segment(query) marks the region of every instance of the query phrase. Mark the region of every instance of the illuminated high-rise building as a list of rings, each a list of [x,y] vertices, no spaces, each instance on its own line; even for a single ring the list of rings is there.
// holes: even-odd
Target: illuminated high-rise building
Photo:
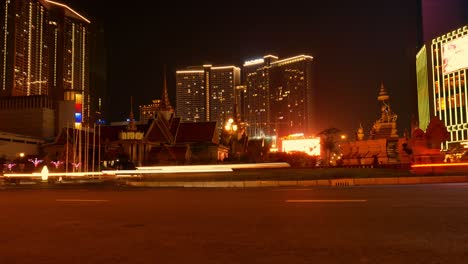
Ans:
[[[212,121],[217,121],[220,128],[225,120],[233,115],[235,104],[235,92],[236,86],[240,84],[240,68],[233,66],[228,66],[214,67],[210,64],[196,67],[189,67],[185,69],[176,71],[176,115],[182,118],[183,121],[197,122]]]
[[[243,81],[245,82],[246,88],[244,99],[243,109],[241,109],[241,113],[244,113],[246,122],[248,123],[247,132],[250,137],[261,137],[266,135],[270,135],[274,132],[270,130],[271,125],[270,112],[270,102],[269,98],[270,88],[270,75],[271,63],[277,60],[279,58],[270,54],[262,58],[246,61],[243,66]]]
[[[87,123],[90,117],[89,74],[89,29],[90,21],[66,5],[51,0],[28,0],[16,1],[6,0],[1,4],[0,11],[1,20],[0,47],[1,54],[0,65],[0,95],[2,99],[26,105],[38,105],[31,96],[44,96],[53,103],[53,110],[55,111],[54,122],[57,131],[68,123],[74,123],[79,127],[83,123]],[[21,107],[15,105],[16,112],[20,111]],[[12,100],[11,97],[23,97],[25,98]],[[14,124],[9,124],[10,128],[14,128]]]
[[[423,46],[416,57],[418,90],[419,127],[425,131],[431,117],[436,116],[443,121],[449,132],[450,138],[441,148],[446,150],[453,147],[457,147],[461,144],[468,144],[468,87],[467,80],[468,58],[468,25],[435,38],[429,43]]]
[[[250,137],[262,137],[275,136],[280,137],[297,133],[302,133],[309,134],[313,132],[313,106],[312,63],[313,59],[311,56],[303,55],[296,56],[279,60],[277,56],[267,55],[262,58],[244,62],[244,79],[246,87],[242,112],[244,113],[245,119],[248,124],[247,130]]]

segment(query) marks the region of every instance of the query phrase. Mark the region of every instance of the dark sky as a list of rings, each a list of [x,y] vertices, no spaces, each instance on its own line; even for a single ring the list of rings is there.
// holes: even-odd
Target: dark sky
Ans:
[[[417,117],[415,66],[418,15],[417,1],[403,0],[381,1],[281,1],[281,5],[268,1],[195,1],[188,3],[172,1],[131,1],[124,5],[119,2],[88,0],[68,0],[71,6],[104,27],[107,59],[107,89],[110,96],[106,117],[112,121],[122,120],[128,116],[130,96],[135,96],[135,105],[148,104],[154,99],[160,98],[162,82],[163,65],[168,64],[168,85],[171,101],[175,105],[175,69],[187,66],[208,63],[216,65],[242,65],[244,61],[268,54],[275,54],[281,58],[301,54],[308,54],[314,57],[316,65],[316,93],[320,110],[317,132],[329,127],[337,127],[351,134],[362,124],[367,134],[380,112],[376,97],[382,80],[391,95],[391,105],[399,117],[399,135],[403,134],[404,129],[410,127],[411,116]]]

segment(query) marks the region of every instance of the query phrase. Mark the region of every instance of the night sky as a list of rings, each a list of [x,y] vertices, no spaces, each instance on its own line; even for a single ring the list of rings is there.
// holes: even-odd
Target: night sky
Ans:
[[[104,114],[109,121],[122,121],[128,116],[130,96],[134,96],[136,105],[151,103],[151,99],[160,99],[164,63],[168,67],[168,86],[171,102],[175,105],[175,70],[186,66],[210,63],[214,65],[242,65],[244,61],[271,54],[284,58],[305,53],[314,57],[316,65],[316,91],[320,113],[317,132],[329,127],[336,127],[352,135],[361,122],[367,134],[375,120],[379,118],[380,108],[376,98],[382,81],[391,95],[391,106],[398,115],[399,135],[403,134],[405,128],[409,129],[411,117],[417,117],[417,107],[415,65],[415,55],[417,48],[418,10],[416,1],[401,0],[381,1],[281,1],[281,5],[268,1],[257,2],[253,1],[197,1],[185,4],[178,1],[130,1],[124,6],[121,2],[88,0],[64,1],[102,27],[105,33],[108,107]],[[98,63],[98,72],[103,68]]]

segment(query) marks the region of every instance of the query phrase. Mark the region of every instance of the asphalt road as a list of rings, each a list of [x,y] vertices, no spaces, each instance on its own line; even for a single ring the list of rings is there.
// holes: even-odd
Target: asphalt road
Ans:
[[[219,263],[451,263],[468,263],[468,184],[443,184],[437,185],[388,186],[333,188],[259,188],[237,189],[134,189],[126,187],[56,188],[8,188],[0,190],[0,263]]]

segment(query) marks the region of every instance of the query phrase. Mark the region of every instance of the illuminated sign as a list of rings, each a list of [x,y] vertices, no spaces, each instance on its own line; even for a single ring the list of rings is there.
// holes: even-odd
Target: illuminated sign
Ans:
[[[301,139],[283,139],[282,142],[282,151],[287,153],[294,152],[303,152],[311,156],[320,156],[320,138],[305,138]]]
[[[75,123],[81,123],[82,121],[82,95],[80,94],[76,94],[75,97]]]
[[[82,114],[80,113],[75,113],[75,123],[81,123],[82,121]]]
[[[443,74],[447,74],[463,69],[468,68],[468,35],[455,39],[442,45]]]

